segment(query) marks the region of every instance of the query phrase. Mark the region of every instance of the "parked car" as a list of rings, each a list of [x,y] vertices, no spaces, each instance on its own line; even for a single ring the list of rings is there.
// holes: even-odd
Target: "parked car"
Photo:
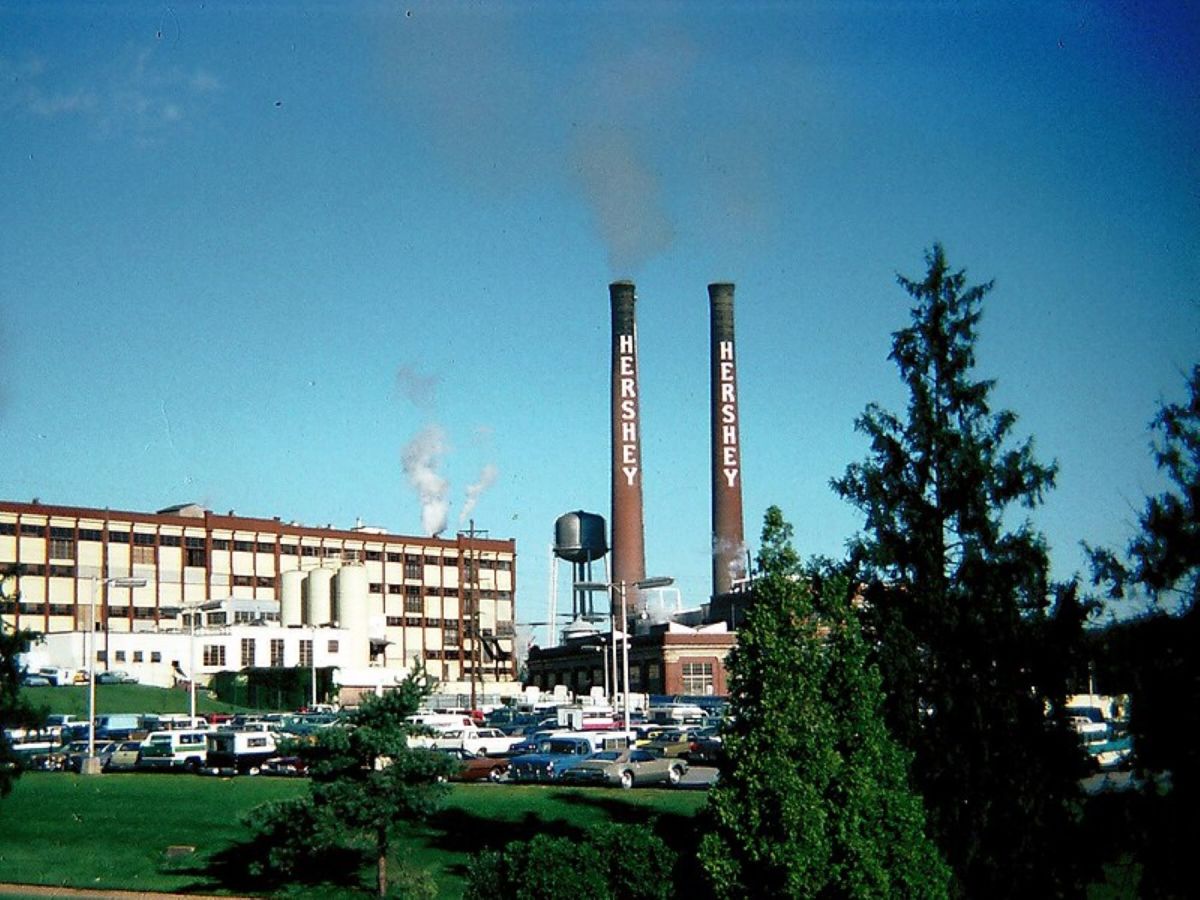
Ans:
[[[522,742],[520,737],[507,735],[498,728],[480,728],[472,726],[459,729],[448,729],[435,735],[410,738],[409,745],[413,747],[422,747],[430,749],[461,748],[471,753],[496,756],[509,754],[514,746]]]
[[[137,740],[126,740],[117,743],[116,749],[111,753],[105,766],[106,771],[130,771],[137,768],[140,755],[141,742]]]
[[[586,738],[565,735],[547,738],[539,742],[536,752],[514,757],[510,760],[509,776],[512,781],[543,782],[557,779],[564,771],[591,757],[594,753],[593,744]]]
[[[51,680],[45,676],[37,673],[26,673],[22,678],[21,685],[25,687],[35,687],[52,686]]]
[[[138,683],[138,678],[123,670],[109,670],[96,674],[96,682],[99,684],[133,684]]]
[[[272,757],[264,762],[261,769],[263,775],[290,777],[302,777],[308,774],[306,762],[299,756],[289,755]]]
[[[639,785],[659,783],[674,786],[681,781],[688,768],[687,762],[682,759],[657,756],[643,749],[633,748],[624,750],[607,750],[598,752],[590,758],[563,771],[559,777],[565,783],[618,785],[626,789]]]
[[[667,729],[643,744],[640,747],[655,755],[667,757],[683,757],[690,752],[694,731],[674,729]]]
[[[450,780],[461,781],[475,781],[486,780],[497,782],[503,779],[509,768],[510,763],[508,759],[473,753],[460,747],[435,748],[431,752],[443,754],[460,763],[460,770]]]
[[[64,771],[81,772],[83,765],[83,761],[88,757],[88,741],[76,741],[63,748],[64,758],[62,767]],[[112,755],[119,746],[117,742],[109,741],[97,741],[94,745],[95,756],[100,760],[101,769],[107,767]]]
[[[722,737],[716,729],[703,729],[696,733],[687,755],[688,761],[694,765],[705,765],[712,766],[719,765],[722,758],[723,746]]]
[[[244,731],[218,730],[207,734],[206,768],[219,774],[258,774],[266,761],[276,756],[277,750],[274,736],[266,730]]]

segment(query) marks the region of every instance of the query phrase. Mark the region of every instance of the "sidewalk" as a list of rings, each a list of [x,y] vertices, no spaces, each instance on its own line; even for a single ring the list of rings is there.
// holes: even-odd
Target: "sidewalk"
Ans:
[[[0,896],[110,898],[114,900],[257,900],[257,898],[238,897],[231,895],[218,895],[188,894],[140,891],[84,889],[58,886],[28,885],[0,883]]]

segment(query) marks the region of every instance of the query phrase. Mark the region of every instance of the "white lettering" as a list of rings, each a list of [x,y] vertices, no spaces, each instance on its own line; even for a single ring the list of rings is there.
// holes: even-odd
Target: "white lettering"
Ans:
[[[628,421],[621,422],[621,441],[629,443],[635,443],[637,439],[636,424]]]
[[[731,382],[734,378],[734,364],[731,362],[721,362],[719,368],[719,380],[723,382]]]
[[[721,341],[719,344],[719,360],[733,360],[734,356],[733,347],[733,343],[730,341]]]
[[[619,353],[624,354],[632,354],[634,351],[634,342],[632,334],[620,334],[618,342]]]
[[[624,444],[622,447],[622,463],[629,465],[635,465],[638,461],[636,457],[637,452],[637,448],[636,444]]]
[[[720,407],[721,417],[721,422],[725,425],[729,426],[736,425],[737,420],[735,407],[731,404],[725,404]],[[736,442],[727,440],[725,443]]]
[[[623,355],[619,357],[619,373],[622,375],[630,376],[634,374],[634,361],[632,356]]]
[[[721,386],[721,392],[720,401],[723,403],[735,403],[736,401],[733,383],[723,383]]]
[[[727,446],[722,448],[722,464],[727,467],[736,466],[738,462],[737,455],[737,446]]]
[[[634,400],[623,400],[620,405],[621,415],[621,420],[631,421],[636,419],[636,408]]]
[[[628,467],[623,467],[622,471],[625,475],[627,479],[627,483],[629,486],[633,486],[638,472],[638,468],[633,466]]]
[[[636,393],[635,380],[632,378],[620,378],[620,396],[623,398],[636,398]]]
[[[736,446],[738,442],[738,438],[736,426],[732,424],[726,424],[722,430],[722,444],[730,446]]]
[[[723,471],[728,483],[728,487],[732,488],[735,487],[738,475],[738,468],[725,468]]]

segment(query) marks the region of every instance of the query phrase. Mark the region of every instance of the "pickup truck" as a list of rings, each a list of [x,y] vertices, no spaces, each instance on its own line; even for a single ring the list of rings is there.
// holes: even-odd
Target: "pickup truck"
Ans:
[[[523,782],[546,782],[558,779],[563,771],[590,758],[595,752],[593,743],[585,737],[564,736],[552,736],[540,741],[535,752],[514,757],[510,761],[509,776],[512,781]]]
[[[449,729],[432,736],[411,738],[409,746],[436,749],[456,748],[465,750],[475,755],[496,756],[508,754],[516,744],[521,743],[522,737],[508,735],[496,728],[464,727],[459,729]]]

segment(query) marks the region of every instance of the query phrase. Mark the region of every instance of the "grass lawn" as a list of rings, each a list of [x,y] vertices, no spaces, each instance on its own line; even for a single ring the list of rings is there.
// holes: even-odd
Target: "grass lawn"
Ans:
[[[60,773],[25,773],[10,796],[0,802],[0,881],[96,888],[251,893],[256,887],[236,865],[239,845],[249,838],[240,816],[259,803],[302,795],[308,788],[304,780],[257,778],[220,779],[180,774],[111,774],[90,778]],[[671,844],[686,841],[692,817],[705,801],[704,791],[566,789],[518,785],[456,785],[449,804],[430,826],[397,839],[396,860],[434,875],[443,898],[461,897],[466,863],[471,853],[544,831],[558,835],[582,834],[591,824],[606,821],[644,824],[657,816],[656,829]],[[170,856],[170,847],[194,847],[196,852]],[[328,896],[346,896],[342,890]]]
[[[189,711],[190,698],[187,690],[165,688],[136,684],[96,684],[96,713],[185,713]],[[47,713],[74,715],[86,721],[88,709],[88,685],[78,685],[23,688],[20,695],[36,707],[44,708]],[[218,712],[235,712],[238,708],[210,698],[205,690],[198,690],[197,695],[197,713]]]

